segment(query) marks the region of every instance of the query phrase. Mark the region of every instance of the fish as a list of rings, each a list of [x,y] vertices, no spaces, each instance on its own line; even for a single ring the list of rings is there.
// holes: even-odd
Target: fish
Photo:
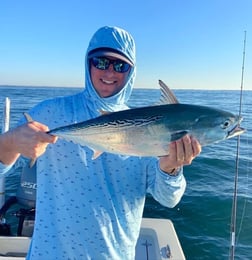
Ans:
[[[97,158],[104,152],[123,155],[145,157],[149,156],[154,157],[159,157],[169,155],[169,144],[187,135],[195,137],[199,142],[203,146],[219,142],[239,135],[243,133],[245,129],[239,126],[242,120],[242,116],[234,114],[230,112],[207,106],[179,103],[176,97],[166,84],[160,80],[159,83],[161,90],[161,103],[155,105],[135,108],[109,113],[103,111],[100,116],[89,120],[60,127],[50,130],[47,133],[83,146],[87,146],[93,150],[93,159]]]

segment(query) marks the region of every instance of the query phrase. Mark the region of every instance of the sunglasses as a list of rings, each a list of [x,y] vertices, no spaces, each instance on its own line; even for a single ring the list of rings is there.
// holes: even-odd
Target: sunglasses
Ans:
[[[111,60],[106,57],[94,57],[90,59],[93,66],[98,69],[101,70],[107,70],[112,63],[114,71],[118,72],[119,73],[124,73],[128,71],[130,67],[131,66],[127,63],[119,59],[115,60]]]

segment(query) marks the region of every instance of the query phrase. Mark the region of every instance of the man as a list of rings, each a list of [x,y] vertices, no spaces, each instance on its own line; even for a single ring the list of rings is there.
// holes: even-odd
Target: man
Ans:
[[[33,159],[37,158],[37,184],[36,221],[31,245],[27,258],[32,259],[134,259],[135,248],[140,228],[146,193],[149,193],[164,206],[173,207],[179,202],[184,192],[186,184],[182,171],[182,166],[190,163],[200,152],[201,148],[198,141],[188,136],[169,145],[169,155],[161,158],[139,157],[133,157],[104,153],[96,159],[92,160],[93,151],[88,147],[61,140],[46,133],[48,129],[83,121],[96,117],[100,114],[99,110],[110,111],[117,111],[129,108],[126,104],[131,94],[136,73],[135,44],[131,35],[123,29],[105,26],[99,29],[91,39],[87,50],[85,62],[85,87],[84,91],[73,96],[62,97],[44,101],[31,110],[30,114],[35,121],[24,124],[0,136],[0,173],[6,173],[21,155]]]

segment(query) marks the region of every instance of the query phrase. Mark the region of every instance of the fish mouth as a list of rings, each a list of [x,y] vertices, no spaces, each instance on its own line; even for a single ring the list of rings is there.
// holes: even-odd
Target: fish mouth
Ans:
[[[228,130],[227,139],[240,135],[246,131],[246,129],[241,127],[240,126],[239,124],[237,125],[232,129],[229,131]]]

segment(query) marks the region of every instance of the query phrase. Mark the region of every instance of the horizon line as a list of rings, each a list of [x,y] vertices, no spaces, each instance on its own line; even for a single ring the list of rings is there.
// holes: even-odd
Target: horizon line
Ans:
[[[0,88],[5,87],[9,87],[16,88],[14,87],[22,88],[20,87],[33,88],[75,88],[84,89],[84,86],[62,86],[56,85],[58,86],[42,85],[24,85],[6,84],[0,84]],[[196,91],[194,90],[211,91],[240,91],[240,89],[236,89],[232,88],[228,89],[208,88],[172,88],[172,90],[191,90]],[[135,89],[154,90],[159,90],[159,88],[155,88],[151,87],[152,88],[146,87],[133,87],[133,91]],[[252,91],[252,89],[242,89],[245,91]]]

